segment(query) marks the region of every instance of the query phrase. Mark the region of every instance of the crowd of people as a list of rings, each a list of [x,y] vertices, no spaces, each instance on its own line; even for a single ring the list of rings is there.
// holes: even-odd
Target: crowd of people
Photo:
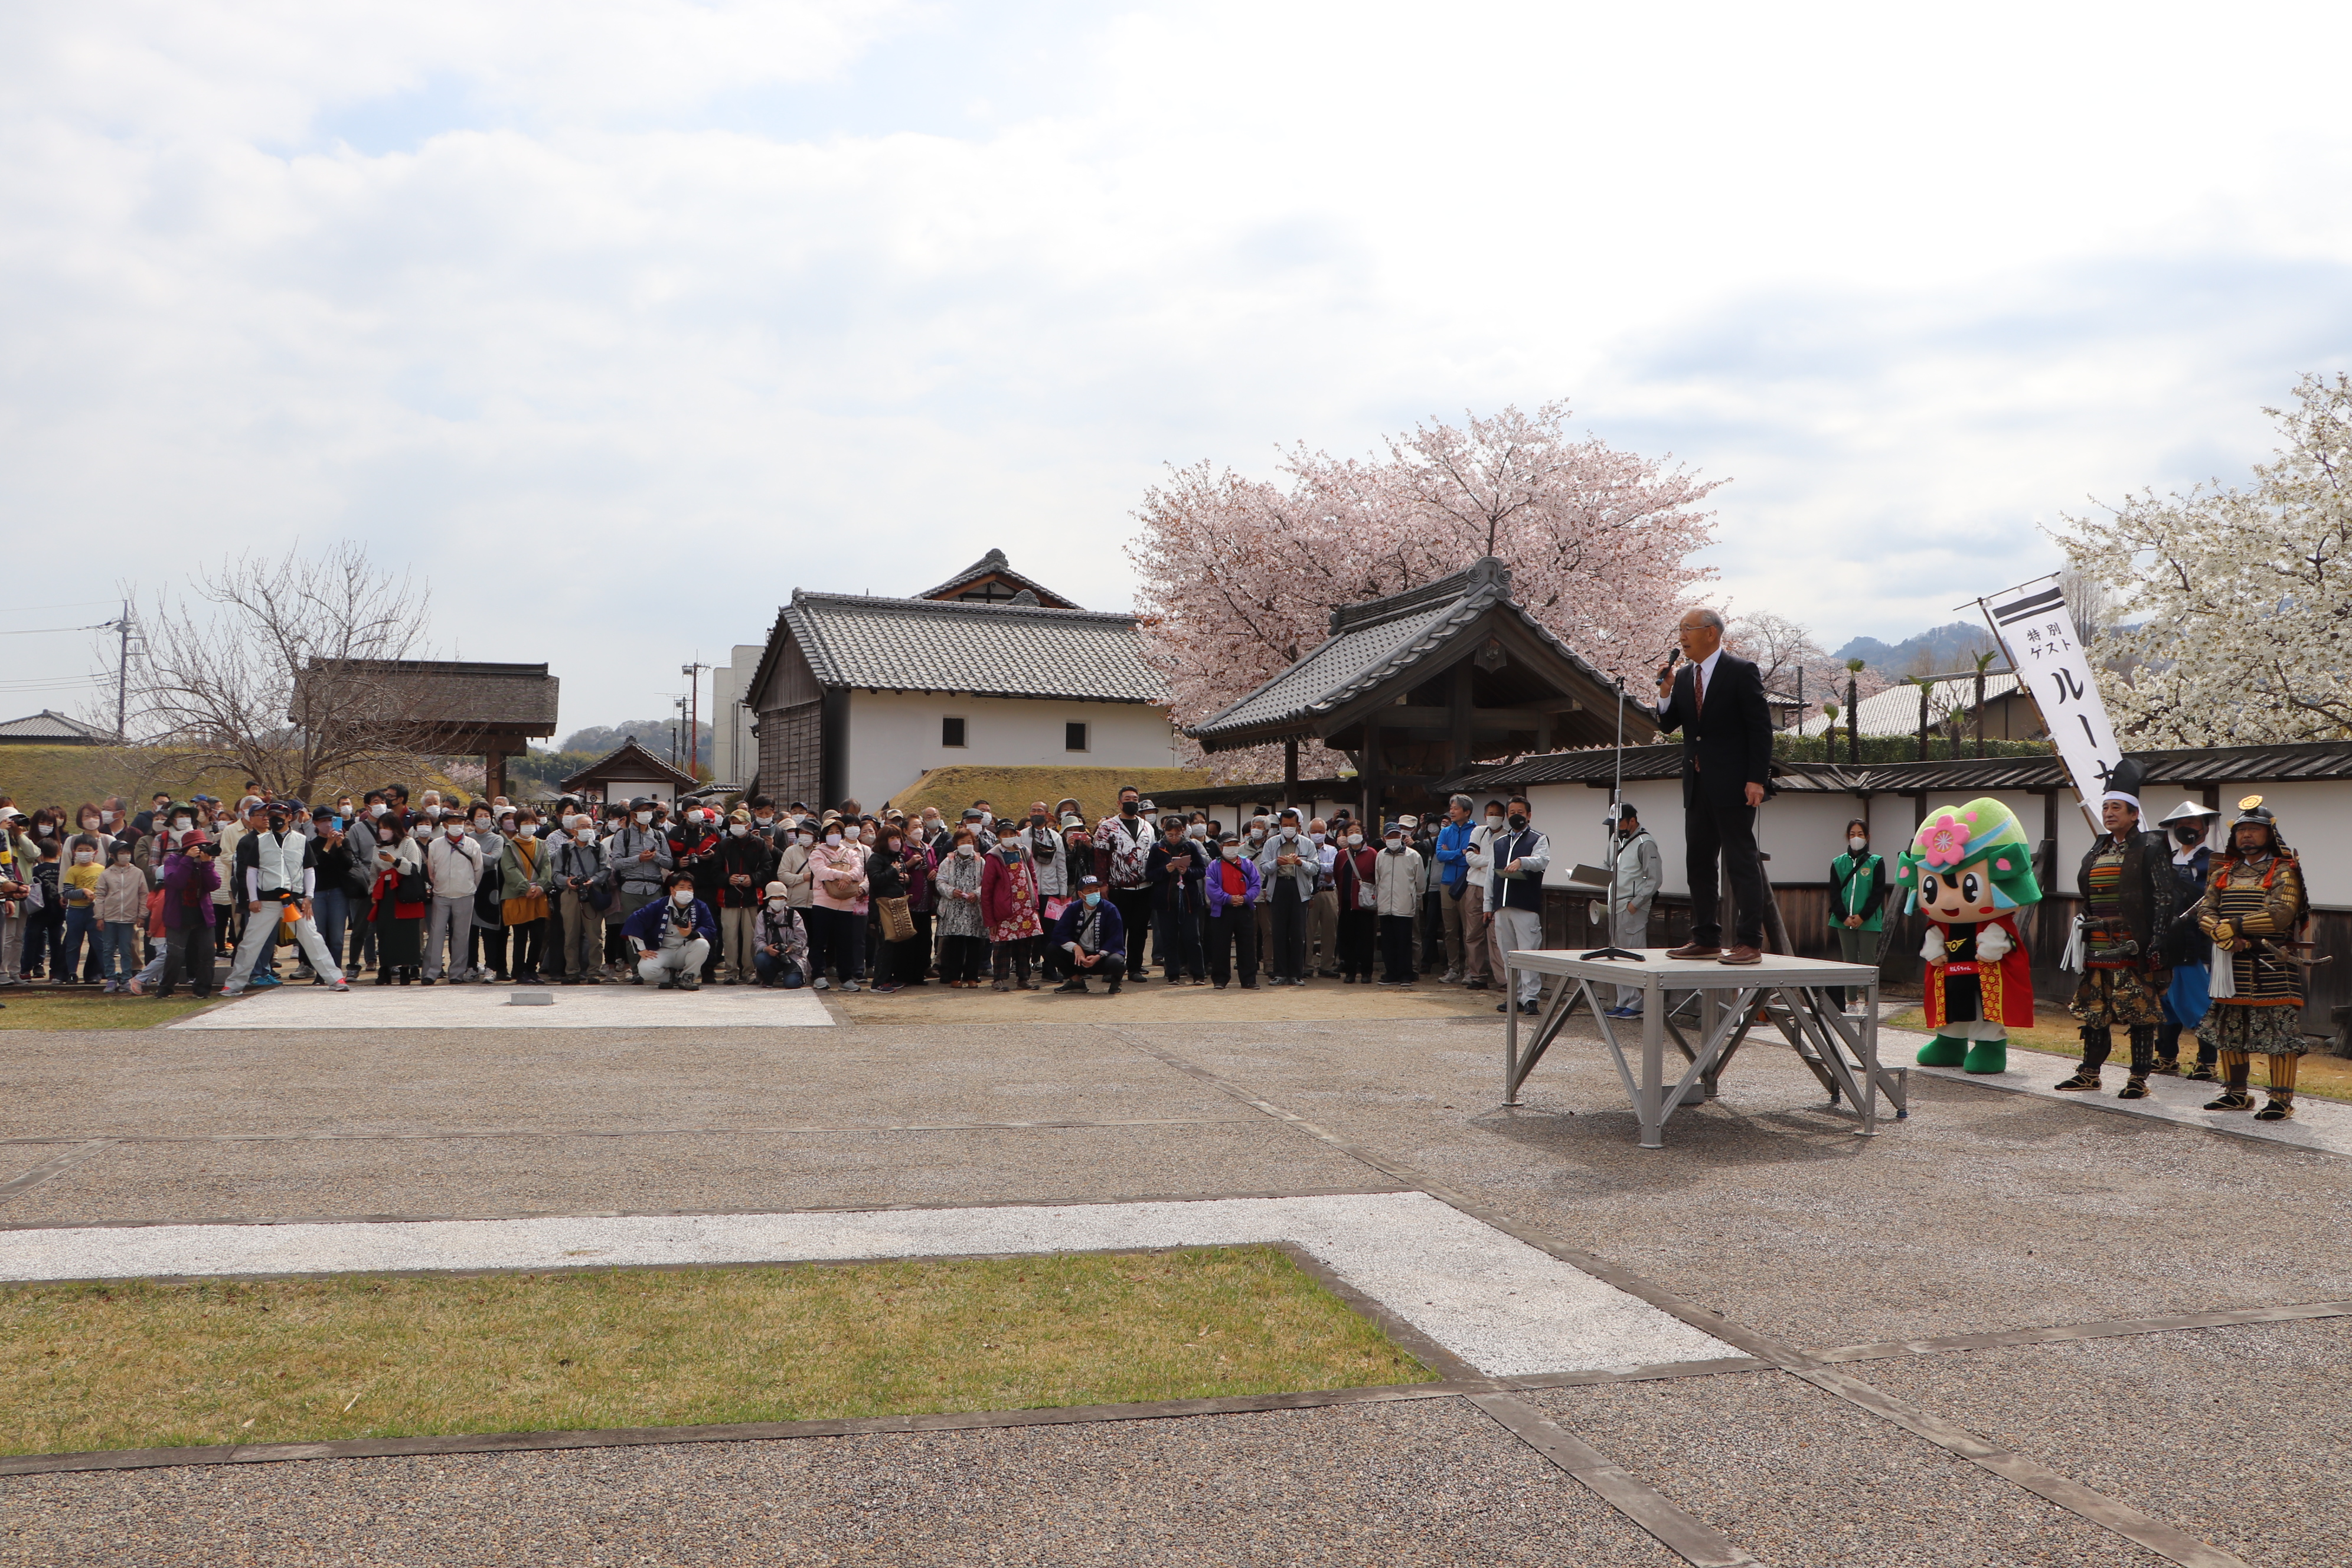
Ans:
[[[1073,798],[1001,816],[984,799],[959,811],[867,812],[854,799],[824,810],[755,795],[735,804],[564,798],[546,806],[394,785],[312,805],[248,789],[237,801],[157,795],[135,813],[121,799],[26,812],[0,795],[0,987],[43,981],[131,995],[209,994],[226,960],[225,994],[291,982],[341,989],[371,973],[374,984],[637,984],[691,991],[708,984],[895,994],[910,986],[1112,992],[1158,977],[1170,985],[1414,984],[1428,976],[1476,990],[1501,984],[1501,950],[1538,946],[1548,843],[1523,798],[1484,805],[1457,795],[1441,817],[1363,822],[1349,812],[1261,811],[1228,826],[1202,810],[1163,815],[1134,787],[1119,790],[1116,810],[1091,824]],[[1527,974],[1515,1000],[1532,1013],[1539,982]]]

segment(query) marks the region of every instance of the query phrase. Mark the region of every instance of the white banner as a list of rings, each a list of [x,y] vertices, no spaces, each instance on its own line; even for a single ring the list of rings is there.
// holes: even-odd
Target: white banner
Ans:
[[[2091,665],[2080,645],[2057,580],[2053,575],[1979,600],[2000,641],[2011,666],[2032,694],[2088,816],[2097,823],[2097,804],[2121,756]]]

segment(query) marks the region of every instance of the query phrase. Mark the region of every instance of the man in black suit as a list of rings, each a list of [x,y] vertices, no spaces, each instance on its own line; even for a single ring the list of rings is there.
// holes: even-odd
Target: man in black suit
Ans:
[[[1773,730],[1758,667],[1720,650],[1726,623],[1716,611],[1702,608],[1690,611],[1680,621],[1677,638],[1687,663],[1680,671],[1660,672],[1658,719],[1662,732],[1684,732],[1683,774],[1688,884],[1692,906],[1691,941],[1667,954],[1677,959],[1714,959],[1729,965],[1760,963],[1766,895],[1755,832],[1756,811],[1766,798]],[[1738,914],[1733,946],[1722,949],[1717,866],[1719,857],[1730,881]]]

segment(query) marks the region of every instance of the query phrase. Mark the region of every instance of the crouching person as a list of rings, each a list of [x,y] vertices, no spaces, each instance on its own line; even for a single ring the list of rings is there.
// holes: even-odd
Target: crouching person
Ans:
[[[753,926],[751,947],[759,984],[771,988],[798,989],[806,983],[808,965],[808,937],[799,912],[790,905],[788,887],[782,881],[769,882]]]
[[[635,960],[640,979],[658,988],[699,989],[701,969],[710,952],[718,927],[709,906],[696,899],[692,875],[675,871],[666,880],[666,898],[641,907],[624,922],[624,932]]]
[[[1079,879],[1077,894],[1055,922],[1051,942],[1071,977],[1056,990],[1068,993],[1087,994],[1090,976],[1106,980],[1109,994],[1118,994],[1126,973],[1126,933],[1119,910],[1104,899],[1100,879],[1089,874]]]

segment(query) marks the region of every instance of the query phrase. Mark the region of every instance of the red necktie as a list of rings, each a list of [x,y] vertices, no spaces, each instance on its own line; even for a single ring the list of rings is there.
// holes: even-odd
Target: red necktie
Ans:
[[[1696,711],[1703,712],[1705,690],[1705,676],[1703,664],[1694,664],[1696,700],[1695,707]]]

